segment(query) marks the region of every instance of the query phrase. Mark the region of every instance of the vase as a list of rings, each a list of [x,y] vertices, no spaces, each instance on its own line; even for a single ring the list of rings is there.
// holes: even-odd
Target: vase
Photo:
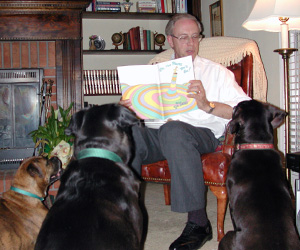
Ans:
[[[96,50],[97,49],[94,42],[96,40],[90,39],[89,45],[89,49],[92,50]]]
[[[134,4],[131,2],[123,2],[122,4],[124,8],[125,13],[126,12],[129,12],[130,11],[130,7]]]

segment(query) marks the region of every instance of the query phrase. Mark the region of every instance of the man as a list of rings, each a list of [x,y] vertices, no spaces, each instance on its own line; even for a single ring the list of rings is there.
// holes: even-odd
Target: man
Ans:
[[[212,228],[206,214],[205,193],[201,159],[201,154],[212,152],[217,148],[219,138],[224,133],[225,127],[232,116],[233,107],[241,101],[250,99],[236,83],[233,73],[220,65],[198,56],[199,44],[201,37],[201,26],[195,17],[188,14],[177,14],[167,23],[166,30],[167,39],[175,54],[169,60],[192,55],[194,66],[195,80],[191,80],[188,89],[188,97],[196,99],[198,110],[193,111],[175,116],[172,121],[168,121],[157,129],[133,127],[133,136],[136,148],[135,155],[132,165],[139,174],[141,170],[141,165],[156,162],[160,160],[167,159],[171,173],[171,211],[188,213],[187,223],[181,235],[171,244],[169,249],[184,250],[198,249],[212,238]],[[121,100],[120,103],[130,108],[130,100]]]

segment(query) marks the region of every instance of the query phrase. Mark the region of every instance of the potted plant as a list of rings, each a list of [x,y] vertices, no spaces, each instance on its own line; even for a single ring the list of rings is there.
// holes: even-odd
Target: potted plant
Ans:
[[[56,111],[51,105],[51,113],[46,122],[43,126],[39,126],[37,130],[31,131],[29,134],[32,138],[35,143],[35,148],[39,148],[39,154],[45,156],[50,157],[54,155],[60,158],[65,167],[72,155],[72,144],[74,136],[69,136],[65,134],[65,130],[68,126],[71,118],[70,111],[74,103],[71,103],[69,107],[65,110],[61,107]]]

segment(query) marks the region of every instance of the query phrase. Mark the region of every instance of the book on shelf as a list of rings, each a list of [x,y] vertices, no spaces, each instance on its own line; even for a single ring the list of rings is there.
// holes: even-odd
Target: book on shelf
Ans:
[[[147,50],[151,50],[151,38],[150,40],[151,35],[151,31],[149,30],[147,30]]]
[[[153,65],[143,65],[121,66],[117,68],[122,94],[122,99],[130,99],[132,104],[131,107],[141,119],[158,119],[163,120],[171,118],[181,113],[189,112],[198,109],[195,99],[187,97],[187,92],[189,81],[194,79],[194,75],[192,57],[190,56],[164,62]]]
[[[141,0],[137,2],[137,7],[156,7],[156,2],[155,0],[151,1],[153,0],[144,0],[146,1]]]
[[[113,12],[121,12],[121,7],[96,7],[96,11],[99,12],[106,12],[104,11]]]
[[[158,13],[187,13],[187,9],[188,5],[187,4],[187,0],[156,0],[156,6],[157,4],[156,11]]]
[[[140,34],[140,48],[141,50],[145,50],[144,43],[144,28],[142,27],[139,28]]]
[[[148,45],[147,40],[147,30],[144,29],[143,31],[144,43],[144,50],[148,50],[147,43]]]
[[[155,49],[154,34],[154,32],[152,31],[150,31],[150,49],[153,50]]]
[[[156,11],[156,1],[154,0],[141,0],[137,2],[137,12],[150,13],[155,13]]]
[[[96,1],[96,4],[99,5],[115,5],[120,6],[120,2],[108,1]]]
[[[151,8],[143,7],[139,7],[137,10],[137,12],[142,13],[156,13],[156,8]]]
[[[94,8],[93,6],[93,11],[100,12],[120,12],[121,10],[120,2],[108,1],[95,1],[93,0]]]
[[[117,95],[121,94],[117,70],[109,70],[105,69],[103,70],[83,70],[83,75],[84,85],[83,92],[84,90],[84,95]]]
[[[154,32],[150,30],[147,30],[142,27],[138,26],[130,28],[127,32],[123,32],[124,38],[123,49],[126,50],[155,50]]]

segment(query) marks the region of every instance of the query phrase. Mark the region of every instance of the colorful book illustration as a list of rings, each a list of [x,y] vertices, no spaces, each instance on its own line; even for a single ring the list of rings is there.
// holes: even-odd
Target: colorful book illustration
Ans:
[[[189,112],[197,109],[196,101],[192,98],[187,98],[187,90],[189,83],[189,81],[194,79],[192,56],[181,58],[153,65],[143,65],[123,66],[117,67],[122,93],[122,99],[130,99],[132,104],[132,108],[141,119],[157,119],[164,120],[185,112]]]

